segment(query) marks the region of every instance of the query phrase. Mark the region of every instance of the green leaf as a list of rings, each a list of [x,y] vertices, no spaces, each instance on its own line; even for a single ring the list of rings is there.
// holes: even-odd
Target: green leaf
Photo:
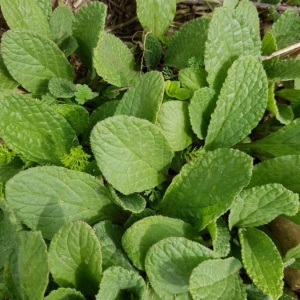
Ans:
[[[192,272],[190,279],[190,284],[189,288],[194,300],[198,300],[202,299],[209,300],[213,299],[216,300],[230,300],[234,299],[239,300],[244,300],[246,297],[246,293],[241,280],[236,272],[242,267],[240,261],[232,257],[225,259],[221,259],[207,260],[200,263]]]
[[[127,229],[122,238],[122,244],[128,256],[136,267],[141,270],[145,269],[144,263],[147,252],[152,245],[163,239],[170,237],[184,237],[190,239],[196,239],[198,235],[197,231],[190,225],[180,220],[166,217],[162,216],[151,216],[143,219],[134,223],[132,226]]]
[[[83,64],[88,67],[90,71],[92,71],[93,65],[93,51],[96,46],[98,41],[99,35],[104,29],[107,8],[104,3],[96,2],[89,2],[81,7],[77,12],[75,16],[75,20],[73,24],[73,34],[77,41],[78,45],[76,52]]]
[[[74,16],[71,10],[66,6],[58,6],[54,11],[51,18],[50,22],[50,26],[52,39],[58,46],[63,52],[67,49],[69,42],[70,39],[72,35],[72,25],[74,20]],[[71,53],[65,53],[67,57]]]
[[[101,171],[107,180],[115,188],[125,195],[136,192],[140,192],[154,187],[165,181],[165,176],[173,156],[172,150],[168,142],[159,129],[149,122],[149,121],[127,116],[115,116],[100,122],[95,126],[91,134],[91,146],[98,165]]]
[[[266,234],[259,230],[254,228],[248,228],[246,229],[239,229],[239,236],[242,249],[242,257],[244,266],[249,276],[256,285],[265,293],[271,297],[271,299],[277,299],[282,295],[283,281],[282,282],[283,274],[283,265],[280,254],[271,239]]]
[[[163,77],[161,73],[156,71],[152,71],[147,73],[139,78],[128,90],[124,95],[117,108],[115,114],[118,115],[124,115],[133,116],[141,119],[145,119],[153,123],[156,122],[159,111],[162,104],[164,93],[164,81]]]
[[[145,295],[144,293],[143,300],[162,300],[155,292],[149,283],[147,283],[146,288]]]
[[[298,178],[300,178],[300,155],[288,155],[267,160],[255,165],[253,169],[253,173],[249,184],[247,188],[266,184],[271,183],[280,183],[286,188],[296,193],[300,194],[300,187]]]
[[[97,45],[94,51],[94,56],[93,63],[99,76],[100,76],[109,83],[114,85],[118,87],[122,87],[130,85],[136,80],[140,77],[139,72],[135,71],[135,60],[133,55],[125,44],[119,39],[113,35],[109,34],[105,32],[101,32]]]
[[[98,96],[98,93],[95,93],[90,89],[88,85],[84,84],[76,84],[75,100],[76,100],[78,104],[82,105],[87,101],[92,99]]]
[[[8,181],[6,185],[6,194],[7,202],[20,220],[33,230],[41,230],[45,238],[50,239],[62,225],[70,221],[77,220],[83,220],[89,223],[94,223],[98,221],[113,218],[118,212],[117,207],[110,201],[108,193],[103,184],[95,178],[85,173],[70,170],[60,167],[47,166],[32,168],[21,172]]]
[[[10,29],[17,29],[30,30],[38,34],[48,37],[50,36],[50,30],[48,22],[46,17],[36,1],[34,0],[1,0],[1,10],[6,21]]]
[[[207,72],[203,69],[201,68],[194,70],[191,68],[186,68],[179,71],[179,80],[182,86],[194,92],[207,85],[206,79],[207,75]]]
[[[194,132],[198,138],[203,140],[207,136],[207,131],[211,117],[216,105],[216,99],[214,90],[206,87],[196,91],[195,91],[189,105],[189,113],[191,125]]]
[[[0,55],[0,91],[2,91],[8,89],[12,89],[16,88],[19,84],[12,78],[5,65],[3,61],[2,55]]]
[[[172,217],[176,217],[184,220],[196,226],[200,230],[204,228],[223,214],[229,209],[238,193],[249,183],[252,170],[252,161],[251,157],[241,152],[230,149],[217,149],[217,150],[205,153],[193,162],[184,166],[169,186],[164,196],[160,209],[160,213]]]
[[[83,107],[78,105],[70,104],[62,104],[58,105],[52,105],[51,108],[63,116],[68,122],[71,126],[75,132],[77,136],[79,135],[87,128],[89,120],[89,115],[87,110]]]
[[[5,282],[12,299],[21,300],[42,300],[48,284],[49,269],[48,262],[47,247],[40,232],[24,232],[26,231],[17,233],[17,240],[15,250],[10,258],[10,262],[5,271]]]
[[[127,299],[142,299],[146,287],[143,278],[135,272],[121,268],[123,267],[112,267],[106,270],[103,274],[103,278],[100,285],[100,290],[96,296],[96,300],[104,300]]]
[[[17,157],[8,162],[6,162],[0,163],[0,181],[1,183],[5,183],[11,178],[22,170],[24,166],[24,162],[19,158]]]
[[[48,0],[34,0],[38,5],[46,17],[48,21],[51,19],[52,11],[52,2]]]
[[[149,0],[146,2],[142,0],[136,0],[137,8],[137,14],[138,18],[144,29],[144,30],[153,33],[157,37],[162,37],[167,30],[173,19],[175,15],[176,9],[176,0],[167,0],[161,1],[153,0]]]
[[[127,195],[117,194],[115,190],[110,186],[109,185],[109,189],[112,201],[117,205],[118,205],[124,209],[124,210],[129,211],[133,213],[139,213],[143,211],[145,209],[146,205],[146,200],[139,194],[131,194]]]
[[[299,147],[300,143],[300,117],[289,124],[261,139],[255,142],[244,145],[248,148],[252,149],[256,149],[264,151],[274,156],[295,155],[300,155],[300,149]]]
[[[133,225],[136,222],[140,220],[150,216],[154,216],[156,215],[155,211],[149,208],[145,208],[141,213],[136,213],[131,214],[124,225],[125,230],[126,229]]]
[[[239,1],[237,0],[224,0],[223,3],[223,7],[225,7],[231,9],[236,9],[234,8],[238,5]]]
[[[168,300],[175,299],[175,295],[180,299],[191,299],[189,292],[189,279],[194,268],[196,267],[202,262],[215,256],[211,250],[197,243],[184,238],[176,237],[169,237],[171,238],[166,238],[158,242],[149,249],[146,256],[145,267],[146,265],[146,272],[152,286],[156,293],[163,299]]]
[[[284,257],[283,261],[286,262],[287,262],[292,259],[295,261],[289,266],[291,267],[299,270],[300,268],[300,244],[298,244],[298,245],[288,250]]]
[[[266,70],[267,75],[269,80],[276,81],[286,81],[300,77],[300,60],[290,59],[284,59],[286,60],[281,60],[273,64],[268,68]]]
[[[292,44],[299,39],[300,35],[299,33],[300,31],[300,19],[298,14],[295,10],[289,9],[282,13],[281,15],[277,21],[273,24],[271,32],[275,38],[276,42],[278,46],[278,50],[288,46]]]
[[[65,300],[69,299],[76,300],[85,300],[84,296],[79,292],[74,289],[68,288],[60,288],[56,290],[53,290],[49,295],[44,298],[44,300]]]
[[[193,56],[197,61],[199,63],[203,63],[204,57],[205,41],[206,43],[209,21],[211,21],[207,18],[196,18],[198,19],[191,20],[187,22],[175,33],[167,50],[165,56],[165,64],[177,68],[182,69],[188,66],[188,62]]]
[[[220,257],[225,257],[229,254],[230,250],[230,235],[227,226],[224,221],[220,218],[215,221],[211,223],[207,226],[207,228],[212,239],[213,249],[217,256]]]
[[[227,75],[228,70],[236,59],[241,56],[251,55],[259,59],[261,55],[260,52],[261,43],[259,34],[253,29],[253,25],[249,24],[237,13],[229,9],[223,8],[215,8],[209,27],[207,41],[205,47],[205,67],[208,73],[207,80],[211,88],[212,88],[218,93],[220,90]],[[247,72],[243,71],[242,74]]]
[[[230,230],[233,226],[240,227],[251,227],[260,226],[268,223],[274,219],[279,215],[283,214],[290,215],[294,215],[298,212],[299,200],[298,195],[289,190],[285,189],[281,184],[273,183],[247,189],[242,191],[236,198],[231,209],[229,217],[229,226]]]
[[[267,56],[271,54],[277,50],[277,46],[275,38],[271,32],[267,32],[264,36],[262,42],[261,51],[262,49],[262,54]]]
[[[123,228],[117,225],[112,224],[111,221],[102,221],[93,226],[93,229],[99,241],[101,246],[102,260],[102,269],[105,270],[113,266],[118,266],[130,270],[136,270],[131,264],[128,259],[122,247],[121,240],[124,232]]]
[[[144,41],[144,51],[143,53],[146,65],[148,71],[155,70],[161,58],[162,54],[162,47],[160,42],[152,33],[148,32],[145,36]]]
[[[161,108],[158,115],[156,126],[161,129],[162,132],[167,139],[169,143],[172,147],[174,151],[178,151],[182,150],[186,148],[192,144],[193,132],[190,123],[188,111],[189,103],[182,101],[169,101],[162,104]]]
[[[68,99],[73,97],[76,91],[76,86],[72,81],[62,78],[54,77],[49,80],[48,87],[51,94],[57,98],[64,98]]]
[[[275,95],[276,95],[287,100],[291,102],[300,102],[300,90],[298,89],[293,89],[286,88],[279,90],[275,91]]]
[[[56,44],[48,39],[35,33],[20,30],[16,31],[9,30],[2,36],[2,51],[4,62],[8,70],[14,79],[22,85],[28,91],[35,94],[43,94],[47,92],[49,79],[53,77],[61,77],[72,81],[74,76],[74,70]]]
[[[74,131],[66,120],[59,114],[54,111],[48,106],[37,100],[33,99],[29,100],[19,94],[11,94],[0,101],[0,135],[10,149],[17,153],[22,154],[26,159],[40,163],[49,163],[61,165],[60,159],[64,154],[68,153],[72,146],[78,146],[78,141]]]
[[[258,123],[263,116],[267,105],[268,95],[268,82],[262,66],[257,60],[247,55],[236,60],[228,71],[228,75],[221,90],[214,112],[211,116],[211,120],[209,124],[205,144],[205,148],[209,150],[220,148],[231,147],[247,136]]]
[[[101,278],[102,267],[101,246],[93,230],[89,225],[82,221],[74,221],[66,224],[55,234],[50,244],[49,251],[49,260],[50,270],[54,280],[58,284],[62,287],[69,287],[77,289],[85,295],[95,295],[98,291]]]
[[[167,96],[180,100],[185,100],[191,97],[191,91],[185,88],[181,88],[180,86],[180,82],[179,81],[175,81],[167,80],[165,83],[165,91]]]

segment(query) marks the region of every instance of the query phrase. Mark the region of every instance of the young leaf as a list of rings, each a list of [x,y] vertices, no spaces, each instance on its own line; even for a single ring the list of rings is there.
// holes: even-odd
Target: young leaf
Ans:
[[[246,21],[239,15],[230,9],[222,8],[215,9],[209,27],[207,41],[205,47],[205,67],[208,73],[207,80],[211,88],[212,88],[218,93],[220,90],[227,75],[228,70],[236,59],[240,56],[252,55],[256,58],[260,58],[260,48],[261,46],[259,34],[252,28],[252,25],[246,23]],[[243,71],[242,74],[247,72]]]
[[[159,241],[165,238],[170,237],[183,237],[194,240],[198,235],[197,231],[190,225],[180,220],[161,216],[151,216],[143,219],[134,223],[131,227],[127,229],[122,238],[122,244],[128,256],[136,267],[141,270],[145,270],[145,260],[146,254],[150,247]]]
[[[158,242],[149,249],[146,256],[145,267],[146,265],[146,272],[152,286],[156,293],[163,299],[174,299],[175,295],[181,299],[191,299],[189,292],[189,279],[194,268],[207,259],[214,258],[214,252],[200,244],[181,237],[169,237],[171,238],[166,238]]]
[[[300,187],[299,183],[300,173],[300,155],[288,155],[267,160],[255,165],[253,169],[253,172],[251,180],[247,188],[266,184],[271,183],[280,183],[286,188],[296,193],[300,194]]]
[[[228,75],[221,90],[214,112],[211,116],[211,120],[209,124],[205,144],[205,148],[209,150],[220,148],[230,147],[245,138],[258,123],[263,116],[267,105],[268,95],[268,83],[267,78],[262,66],[257,60],[250,56],[245,56],[236,60],[228,71]]]
[[[283,265],[280,254],[271,239],[266,234],[255,228],[239,229],[239,236],[242,249],[242,257],[244,266],[249,276],[259,288],[273,299],[277,299],[282,295],[283,281],[282,282],[283,275]]]
[[[61,77],[72,81],[74,76],[74,70],[56,44],[50,40],[38,34],[21,30],[15,31],[9,30],[2,36],[2,53],[5,64],[12,77],[22,85],[28,91],[35,94],[43,94],[47,92],[49,79],[53,77]]]
[[[277,50],[277,46],[275,38],[271,32],[267,32],[264,36],[262,41],[261,52],[262,50],[262,55],[266,55],[266,56],[271,54]]]
[[[143,278],[139,275],[136,272],[124,269],[118,266],[116,267],[112,267],[106,270],[103,274],[103,278],[100,285],[100,290],[96,296],[96,300],[112,300],[119,299],[120,295],[124,294],[125,290],[127,293],[123,296],[128,299],[143,299],[143,295],[146,287]]]
[[[50,270],[54,280],[58,284],[62,287],[70,287],[80,291],[85,295],[95,295],[98,291],[101,278],[102,267],[101,246],[94,232],[90,226],[84,222],[80,221],[74,221],[66,224],[55,234],[50,244],[49,251],[49,260]]]
[[[206,79],[207,75],[207,73],[204,69],[200,68],[194,70],[191,68],[187,68],[180,70],[179,75],[178,75],[180,83],[183,87],[188,89],[194,92],[207,85]]]
[[[115,116],[100,122],[95,126],[91,134],[91,146],[98,165],[101,171],[107,180],[115,188],[125,195],[136,192],[140,192],[154,187],[165,181],[165,175],[173,156],[172,150],[168,142],[159,129],[149,122],[149,121],[127,116]]]
[[[94,51],[94,56],[93,63],[99,76],[101,76],[109,83],[114,85],[118,87],[122,87],[130,85],[136,80],[140,77],[139,72],[135,71],[135,61],[133,55],[125,44],[119,39],[113,35],[109,34],[105,32],[101,32],[97,45]]]
[[[205,42],[207,38],[208,27],[210,19],[206,18],[198,18],[185,23],[176,33],[175,33],[167,50],[165,56],[165,64],[177,68],[182,69],[188,66],[188,62],[193,56],[198,63],[203,63],[204,57]]]
[[[189,113],[191,125],[194,132],[198,138],[203,140],[206,136],[211,116],[215,108],[216,104],[216,99],[214,90],[206,87],[196,91],[195,91],[189,105]]]
[[[158,113],[162,104],[164,93],[164,80],[162,74],[156,71],[153,71],[141,76],[128,90],[124,95],[118,106],[116,110],[115,115],[126,115],[148,120],[149,122],[156,123]]]
[[[88,174],[76,171],[72,171],[61,167],[46,166],[32,168],[21,172],[8,181],[6,185],[6,194],[7,202],[20,220],[33,230],[41,230],[45,238],[50,239],[57,231],[61,226],[69,221],[78,220],[94,223],[94,222],[111,218],[118,213],[117,207],[110,200],[106,189],[101,182]]]
[[[287,251],[287,252],[284,257],[283,261],[286,262],[287,262],[292,259],[295,261],[290,265],[291,267],[299,270],[300,268],[300,244],[298,244],[298,245],[294,247]]]
[[[76,100],[78,104],[82,105],[87,101],[92,99],[98,96],[98,93],[92,91],[90,87],[88,85],[84,84],[76,84],[75,100]]]
[[[46,17],[36,1],[34,0],[1,0],[1,10],[6,21],[10,29],[15,29],[30,30],[38,34],[42,35],[46,37],[50,37],[50,30],[48,22]]]
[[[300,117],[289,124],[261,139],[252,143],[245,145],[247,148],[254,149],[258,149],[266,152],[274,156],[295,155],[300,155]]]
[[[156,124],[157,127],[161,129],[162,132],[172,147],[174,151],[178,151],[182,150],[186,148],[192,144],[193,132],[190,123],[188,112],[188,102],[180,101],[170,101],[163,103],[159,112]]]
[[[236,272],[242,267],[240,262],[236,259],[232,257],[225,259],[206,260],[200,263],[192,272],[190,279],[189,289],[194,300],[212,300],[210,299],[219,300],[242,300],[246,299],[246,293],[241,280]]]
[[[280,184],[275,183],[273,184],[268,184],[244,190],[237,196],[230,211],[229,220],[229,226],[230,230],[233,226],[242,227],[249,227],[260,226],[268,223],[274,219],[279,215],[284,214],[291,215],[295,215],[298,211],[299,202],[298,195],[286,189]]]
[[[300,60],[290,59],[284,59],[286,60],[281,60],[273,64],[268,68],[266,70],[267,76],[268,74],[268,79],[272,81],[286,81],[300,77]]]
[[[207,226],[207,228],[212,239],[213,249],[217,256],[220,257],[225,257],[229,254],[230,250],[230,235],[227,226],[224,221],[220,218],[215,221],[211,223]]]
[[[85,300],[84,296],[79,292],[74,289],[68,288],[60,288],[56,290],[53,290],[49,295],[42,299],[47,300],[64,300],[68,299],[77,300]]]
[[[5,65],[3,61],[2,55],[0,55],[0,91],[2,91],[8,89],[12,89],[16,88],[19,84],[12,78]]]
[[[293,10],[289,9],[282,13],[281,15],[277,21],[273,24],[271,32],[273,36],[274,36],[279,49],[281,49],[288,46],[292,44],[299,39],[300,35],[299,33],[300,31],[300,19],[298,13]]]
[[[17,240],[15,250],[10,258],[10,261],[5,271],[5,282],[12,299],[20,300],[23,299],[42,300],[48,284],[49,269],[48,262],[47,247],[40,232],[28,232],[24,231],[17,234]]]
[[[176,11],[176,0],[167,0],[161,1],[153,0],[149,0],[145,2],[144,0],[136,0],[137,8],[137,16],[145,31],[149,31],[157,37],[162,37],[167,30],[173,19]]]
[[[160,41],[151,33],[149,32],[145,35],[144,40],[144,51],[143,53],[146,65],[148,71],[155,70],[161,58],[162,54],[162,47]]]
[[[105,270],[113,266],[118,266],[130,270],[135,271],[136,269],[132,266],[127,257],[122,247],[121,241],[124,231],[122,227],[113,224],[109,221],[102,221],[93,226],[93,229],[99,241],[101,246],[102,258],[102,269]]]
[[[200,230],[219,217],[229,209],[238,193],[249,183],[252,170],[252,159],[247,155],[241,152],[230,149],[217,149],[217,150],[205,153],[192,163],[184,166],[169,186],[164,196],[160,209],[160,213],[173,217],[179,218],[193,224]]]
[[[28,100],[24,96],[15,93],[2,99],[0,103],[0,135],[10,149],[23,155],[26,159],[40,163],[49,163],[61,165],[60,159],[64,154],[68,153],[71,147],[79,145],[74,131],[67,121],[59,114],[54,111],[48,106],[39,101],[34,99]]]
[[[91,72],[93,68],[93,49],[96,47],[100,32],[102,32],[104,29],[105,20],[107,7],[104,3],[96,2],[89,2],[81,7],[77,12],[75,16],[75,20],[73,24],[73,34],[77,41],[78,45],[76,52],[84,65],[88,67]]]

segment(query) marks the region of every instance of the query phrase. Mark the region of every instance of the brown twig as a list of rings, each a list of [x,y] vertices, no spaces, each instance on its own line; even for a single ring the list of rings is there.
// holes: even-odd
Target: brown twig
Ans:
[[[267,56],[263,56],[263,60],[267,60],[277,56],[282,56],[288,54],[289,54],[295,51],[300,50],[300,42],[297,43],[292,45],[285,48],[279,50]]]
[[[291,9],[297,11],[299,14],[300,12],[300,7],[290,6],[288,6],[280,4],[274,5],[266,3],[254,2],[251,3],[257,8],[260,9],[268,9],[274,7],[275,7],[276,10],[282,12],[286,11],[287,9]],[[193,5],[201,4],[205,4],[205,1],[201,0],[184,0],[180,3],[191,4],[195,4]],[[222,5],[223,1],[224,0],[218,0]],[[208,1],[206,2],[211,2],[216,3],[215,1]]]

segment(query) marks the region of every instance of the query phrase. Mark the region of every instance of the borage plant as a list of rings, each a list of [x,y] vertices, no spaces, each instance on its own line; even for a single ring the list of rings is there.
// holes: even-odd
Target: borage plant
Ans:
[[[176,11],[176,0],[137,0],[137,16],[144,29],[141,60],[118,38],[105,30],[106,5],[95,1],[82,6],[74,15],[68,7],[60,5],[52,12],[50,0],[1,0],[1,10],[10,29],[3,34],[1,44],[0,77],[0,161],[1,198],[0,225],[0,287],[1,299],[31,300],[84,299],[108,300],[113,299],[215,299],[296,299],[292,291],[300,288],[300,251],[299,242],[300,216],[298,212],[300,187],[300,80],[300,59],[281,56],[300,35],[300,18],[294,10],[285,11],[261,38],[257,9],[247,0],[229,1],[209,14],[186,22],[168,41],[166,34]],[[75,81],[74,63],[80,61],[88,71],[86,77]]]

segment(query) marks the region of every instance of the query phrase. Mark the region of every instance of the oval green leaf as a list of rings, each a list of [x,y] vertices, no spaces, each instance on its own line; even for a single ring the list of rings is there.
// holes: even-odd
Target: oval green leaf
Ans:
[[[85,300],[84,296],[79,292],[74,289],[68,288],[60,288],[56,290],[53,290],[49,295],[44,298],[44,300],[65,300],[69,299],[76,300]]]
[[[93,230],[89,225],[82,221],[75,221],[66,224],[55,234],[50,244],[49,251],[49,260],[50,270],[54,280],[58,284],[62,287],[67,287],[74,288],[86,295],[94,296],[98,292],[102,270],[102,261],[100,244]]]
[[[93,223],[97,221],[108,219],[118,213],[118,209],[111,201],[104,185],[97,179],[85,173],[70,170],[60,167],[46,166],[33,168],[21,172],[8,181],[6,185],[6,194],[7,202],[20,220],[33,230],[41,230],[45,238],[50,239],[64,223],[74,220],[82,220]]]
[[[154,187],[165,181],[165,176],[173,156],[173,152],[166,139],[157,127],[145,120],[127,116],[115,116],[100,122],[95,126],[91,134],[91,146],[98,165],[105,178],[118,190],[125,195],[136,192],[140,192]]]

